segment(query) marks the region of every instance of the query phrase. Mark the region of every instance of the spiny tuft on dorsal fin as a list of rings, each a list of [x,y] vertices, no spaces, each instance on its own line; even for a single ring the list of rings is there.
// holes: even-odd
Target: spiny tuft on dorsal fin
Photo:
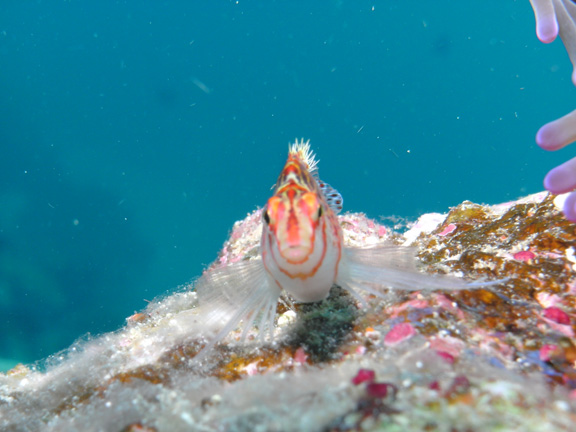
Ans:
[[[317,165],[319,161],[315,159],[315,155],[314,154],[310,147],[310,139],[304,142],[303,137],[299,142],[297,138],[294,143],[290,145],[289,150],[289,155],[296,156],[304,163],[306,164],[309,172],[312,173],[317,170]]]

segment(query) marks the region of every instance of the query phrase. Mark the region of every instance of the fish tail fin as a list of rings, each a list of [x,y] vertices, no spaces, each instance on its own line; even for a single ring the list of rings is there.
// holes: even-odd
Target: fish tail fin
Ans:
[[[205,318],[206,328],[210,329],[215,327],[219,329],[215,335],[209,338],[208,342],[195,357],[197,361],[206,357],[216,345],[242,324],[241,342],[245,342],[249,332],[256,322],[259,335],[259,341],[264,342],[267,336],[273,339],[276,308],[280,295],[280,290],[269,281],[261,261],[257,259],[233,264],[207,272],[200,278],[195,287],[198,297],[199,306],[202,310]]]

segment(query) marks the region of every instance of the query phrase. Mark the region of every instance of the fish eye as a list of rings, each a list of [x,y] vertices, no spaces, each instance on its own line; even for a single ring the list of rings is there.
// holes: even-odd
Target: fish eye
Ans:
[[[264,211],[263,214],[263,218],[267,225],[268,224],[270,223],[270,219],[269,215],[267,211]]]
[[[322,216],[323,212],[323,207],[321,206],[319,206],[318,213],[318,218],[320,218]]]

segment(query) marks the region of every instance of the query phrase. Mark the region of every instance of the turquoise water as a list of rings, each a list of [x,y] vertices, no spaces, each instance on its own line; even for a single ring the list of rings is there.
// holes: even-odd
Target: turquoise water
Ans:
[[[537,40],[529,1],[372,1],[348,0],[315,2],[293,1],[39,1],[5,1],[0,19],[0,359],[30,362],[62,349],[83,334],[114,330],[148,301],[198,276],[215,257],[233,223],[265,202],[286,157],[287,144],[296,137],[309,139],[320,157],[320,176],[343,193],[346,211],[362,211],[374,218],[393,215],[414,219],[423,212],[444,211],[466,199],[486,203],[497,203],[542,190],[541,181],[547,170],[569,157],[570,150],[550,155],[537,148],[533,138],[540,125],[576,108],[575,90],[570,83],[571,65],[560,41],[546,47]]]

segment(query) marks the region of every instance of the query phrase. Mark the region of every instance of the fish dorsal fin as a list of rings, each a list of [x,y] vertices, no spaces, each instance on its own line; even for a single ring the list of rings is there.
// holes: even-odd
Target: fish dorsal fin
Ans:
[[[289,150],[290,155],[298,157],[307,167],[309,172],[310,172],[317,182],[322,193],[328,204],[335,214],[340,213],[343,207],[343,199],[341,194],[333,187],[319,179],[317,169],[318,161],[310,147],[310,140],[305,141],[302,137],[300,140],[296,139],[294,143],[290,145]]]
[[[313,152],[310,147],[310,140],[304,141],[303,137],[299,142],[297,138],[294,143],[290,145],[289,150],[289,154],[292,156],[296,156],[307,166],[308,170],[312,175],[317,169],[318,159],[317,161]]]

